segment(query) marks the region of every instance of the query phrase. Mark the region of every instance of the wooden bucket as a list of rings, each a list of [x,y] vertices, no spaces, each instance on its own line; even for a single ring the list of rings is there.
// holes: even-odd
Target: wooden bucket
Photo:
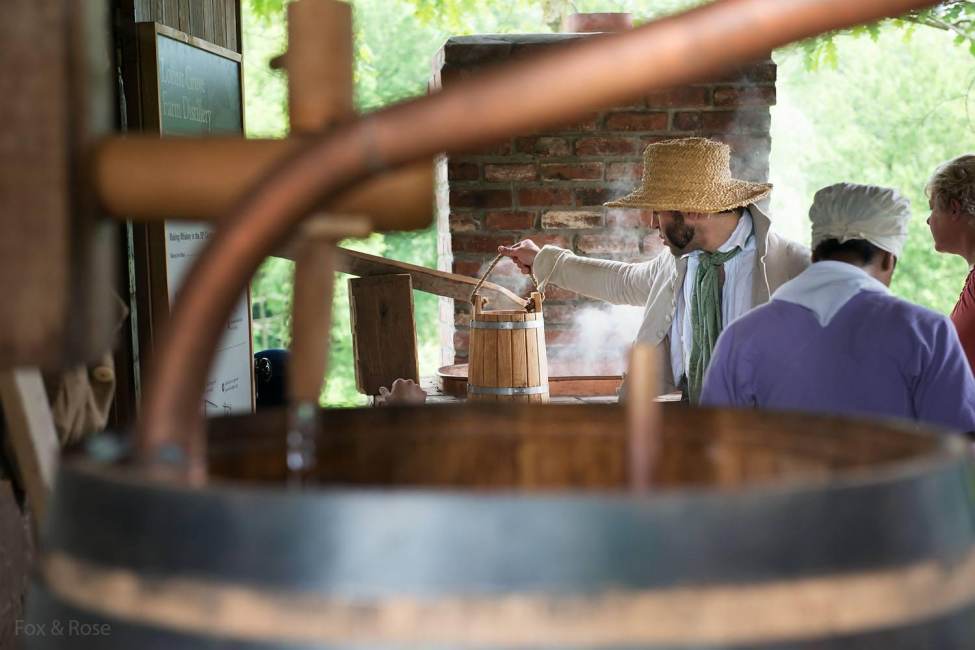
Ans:
[[[797,414],[664,407],[661,414],[662,450],[651,493],[633,494],[626,483],[626,414],[620,405],[492,404],[323,411],[316,441],[318,486],[299,492],[285,487],[288,420],[284,411],[214,420],[208,437],[212,481],[198,489],[150,479],[127,466],[68,462],[62,465],[28,604],[28,623],[74,625],[77,635],[25,635],[26,648],[319,648],[332,650],[448,648],[603,650],[911,649],[966,650],[975,638],[975,534],[971,467],[963,441],[916,433],[911,423],[857,421]]]
[[[548,372],[542,304],[544,297],[538,290],[533,292],[525,310],[506,310],[484,311],[484,298],[478,294],[478,290],[501,258],[500,254],[491,264],[472,293],[473,314],[470,325],[469,354],[469,373],[467,385],[467,396],[471,401],[549,402]]]

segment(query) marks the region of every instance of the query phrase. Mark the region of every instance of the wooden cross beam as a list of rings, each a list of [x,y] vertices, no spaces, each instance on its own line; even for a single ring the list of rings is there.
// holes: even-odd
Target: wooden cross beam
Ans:
[[[288,5],[289,51],[274,62],[288,73],[290,136],[282,140],[249,140],[233,137],[159,139],[155,136],[130,136],[110,139],[99,147],[93,162],[93,182],[102,207],[120,218],[141,221],[185,219],[220,222],[255,183],[303,144],[303,136],[334,127],[353,117],[353,64],[351,6],[338,0],[298,0]],[[383,175],[365,183],[321,207],[332,213],[368,216],[376,230],[404,230],[422,228],[430,223],[434,199],[433,161],[425,161]]]

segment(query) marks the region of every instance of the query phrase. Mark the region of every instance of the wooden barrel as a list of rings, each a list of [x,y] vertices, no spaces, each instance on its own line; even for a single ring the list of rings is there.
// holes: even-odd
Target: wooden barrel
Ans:
[[[49,632],[23,637],[28,648],[337,648],[656,649],[966,649],[975,637],[975,507],[966,445],[956,439],[917,434],[907,425],[746,411],[664,408],[662,451],[655,492],[639,496],[626,491],[621,407],[484,404],[470,407],[414,407],[326,412],[321,416],[319,488],[297,493],[282,486],[286,419],[281,412],[215,421],[209,439],[213,480],[200,490],[149,480],[126,466],[68,462],[60,472],[28,605],[28,622]],[[54,622],[76,634],[50,634]]]
[[[473,301],[474,307],[470,326],[467,392],[468,399],[474,401],[549,402],[548,370],[543,317],[541,309],[542,296],[535,291],[529,304],[535,307],[535,311],[517,310],[483,311],[481,298],[475,294]]]

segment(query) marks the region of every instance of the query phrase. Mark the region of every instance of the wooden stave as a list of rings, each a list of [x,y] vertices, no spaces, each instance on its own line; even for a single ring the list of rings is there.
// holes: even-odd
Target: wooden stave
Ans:
[[[579,513],[587,512],[606,521],[606,508],[611,514],[631,509],[646,518],[647,508],[669,510],[671,519],[659,523],[658,536],[696,519],[717,522],[721,515],[725,522],[737,522],[737,528],[720,527],[720,535],[698,535],[694,539],[703,540],[710,553],[698,549],[686,555],[682,563],[667,553],[688,551],[686,534],[672,539],[666,554],[658,543],[654,576],[634,570],[632,551],[621,558],[620,549],[593,555],[594,546],[583,543],[584,557],[601,561],[596,576],[600,582],[618,587],[636,574],[644,587],[714,581],[747,585],[759,578],[766,580],[788,569],[788,576],[842,574],[861,568],[881,569],[895,567],[923,558],[942,557],[946,561],[972,548],[971,532],[958,529],[958,522],[971,521],[971,497],[964,485],[972,478],[967,464],[957,450],[949,454],[943,446],[930,454],[929,458],[902,464],[896,471],[879,471],[868,477],[859,474],[833,483],[814,482],[721,494],[708,490],[642,499],[621,495],[545,495],[540,497],[518,497],[511,494],[469,496],[457,492],[401,491],[396,496],[367,490],[334,490],[291,496],[280,490],[232,490],[218,485],[198,492],[140,484],[144,481],[81,466],[68,467],[59,486],[53,521],[63,524],[49,526],[47,552],[64,552],[102,565],[123,565],[142,569],[151,565],[150,574],[202,575],[206,578],[243,580],[246,583],[278,588],[300,586],[304,590],[336,592],[336,576],[342,572],[332,565],[316,585],[311,575],[316,564],[321,567],[322,549],[337,547],[305,535],[288,538],[292,546],[303,546],[298,563],[290,562],[291,574],[279,560],[269,573],[267,564],[256,567],[253,557],[242,556],[228,563],[226,556],[208,557],[207,548],[235,548],[230,535],[242,536],[251,541],[273,539],[280,544],[280,535],[255,535],[247,526],[299,530],[296,524],[302,521],[307,531],[309,522],[337,521],[325,512],[311,512],[323,499],[341,503],[343,539],[348,539],[350,529],[362,534],[353,536],[366,543],[377,538],[376,529],[359,529],[363,521],[396,528],[397,549],[393,553],[402,552],[404,536],[412,533],[395,524],[406,520],[397,516],[396,506],[418,499],[424,513],[433,508],[448,507],[441,517],[445,529],[422,534],[422,546],[434,563],[453,562],[449,568],[439,564],[433,573],[440,577],[433,589],[503,593],[516,588],[518,592],[564,593],[585,590],[594,586],[578,576],[565,577],[565,567],[579,566],[561,554],[560,540],[577,538],[563,534],[547,538],[547,543],[538,543],[529,568],[524,557],[513,558],[525,565],[511,568],[512,558],[506,550],[523,548],[517,544],[517,536],[531,530],[533,542],[546,542],[536,534],[560,517],[552,509],[564,508],[562,520],[579,521]],[[850,503],[865,498],[853,511],[867,517],[875,528],[866,527],[863,520],[851,529],[849,521],[830,529],[841,538],[831,538],[829,535],[812,543],[802,535],[809,525],[796,525],[795,517],[773,527],[791,538],[762,542],[748,535],[772,527],[766,510],[759,519],[741,519],[742,514],[778,499],[778,515],[810,511],[817,518],[836,511],[832,507],[845,505],[850,512]],[[376,552],[370,562],[362,563],[361,558],[345,558],[352,567],[369,567],[381,582],[372,585],[389,595],[428,595],[429,584],[390,584],[389,578],[411,563]],[[966,647],[949,631],[959,624],[957,617],[911,624],[892,638],[898,643],[907,638],[941,638],[940,648]],[[465,519],[480,521],[483,527],[485,518],[496,522],[495,537],[488,540],[481,534],[472,534],[473,541],[483,552],[473,552],[472,547],[454,548],[452,552],[429,544],[450,536],[450,531],[463,528]],[[887,633],[874,629],[845,638],[829,634],[816,641],[818,648],[875,647],[856,644]],[[67,605],[52,595],[42,581],[35,590],[40,596],[31,620],[43,620]],[[203,514],[214,504],[226,512],[265,513],[249,522],[235,522],[229,527],[227,518],[211,517]],[[147,539],[157,542],[168,534],[181,538],[171,547],[151,551],[151,563],[134,551],[142,547],[144,555]],[[194,527],[190,522],[214,522],[209,529],[213,534],[201,535],[207,542],[182,541],[183,531]],[[931,508],[921,510],[927,512],[929,527],[916,513],[887,510],[879,514],[875,507],[879,503],[911,509],[923,501]],[[348,518],[357,501],[360,505],[370,502],[376,513],[353,522]],[[897,542],[882,549],[883,558],[861,541],[881,537]],[[736,549],[752,558],[752,568],[766,571],[763,576],[741,570],[748,565],[728,549]],[[499,521],[493,506],[523,508],[522,515],[513,518],[509,510]],[[99,542],[130,536],[130,542],[115,549]],[[923,540],[909,531],[947,529]],[[354,581],[356,598],[378,593],[364,593],[361,575]],[[120,519],[111,499],[129,501]],[[291,513],[290,526],[275,518],[284,509]],[[818,552],[820,564],[797,566]],[[955,512],[949,512],[944,494],[953,494]],[[845,563],[836,561],[838,552],[857,550],[858,554],[848,553]],[[472,579],[473,574],[490,577],[495,585]],[[707,558],[706,566],[697,566],[686,558]],[[81,620],[100,620],[89,612],[80,613]],[[888,490],[896,485],[908,491],[896,495]],[[165,499],[169,507],[155,507],[154,500]],[[133,530],[145,536],[139,541],[131,538]],[[711,502],[708,516],[696,517]],[[150,635],[151,629],[135,626],[136,631]],[[266,548],[261,557],[277,557]],[[230,499],[235,505],[228,509],[222,499]],[[753,647],[752,645],[725,645],[714,647]],[[935,543],[925,548],[916,546],[920,542]],[[583,524],[600,520],[582,517]],[[456,583],[445,587],[445,576]],[[616,563],[614,571],[599,572]],[[919,647],[888,644],[882,647]],[[185,507],[172,508],[181,499]],[[641,548],[637,559],[648,554]],[[106,520],[104,526],[97,525],[98,519]],[[419,572],[412,577],[423,581]],[[287,556],[294,559],[293,547]]]

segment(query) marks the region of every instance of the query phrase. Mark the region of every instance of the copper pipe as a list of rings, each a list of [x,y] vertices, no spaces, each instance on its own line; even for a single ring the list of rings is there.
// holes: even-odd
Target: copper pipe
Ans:
[[[160,360],[152,375],[138,440],[142,460],[155,460],[159,451],[174,446],[190,452],[193,435],[202,435],[201,411],[198,404],[220,331],[240,291],[266,254],[282,245],[289,232],[323,199],[385,169],[445,151],[470,149],[506,136],[573,119],[655,89],[687,83],[760,56],[781,45],[829,31],[937,4],[930,0],[724,0],[626,32],[592,39],[471,78],[442,93],[391,107],[352,122],[340,132],[319,136],[270,174],[242,203],[195,264],[174,308]],[[206,461],[190,458],[198,466]]]

